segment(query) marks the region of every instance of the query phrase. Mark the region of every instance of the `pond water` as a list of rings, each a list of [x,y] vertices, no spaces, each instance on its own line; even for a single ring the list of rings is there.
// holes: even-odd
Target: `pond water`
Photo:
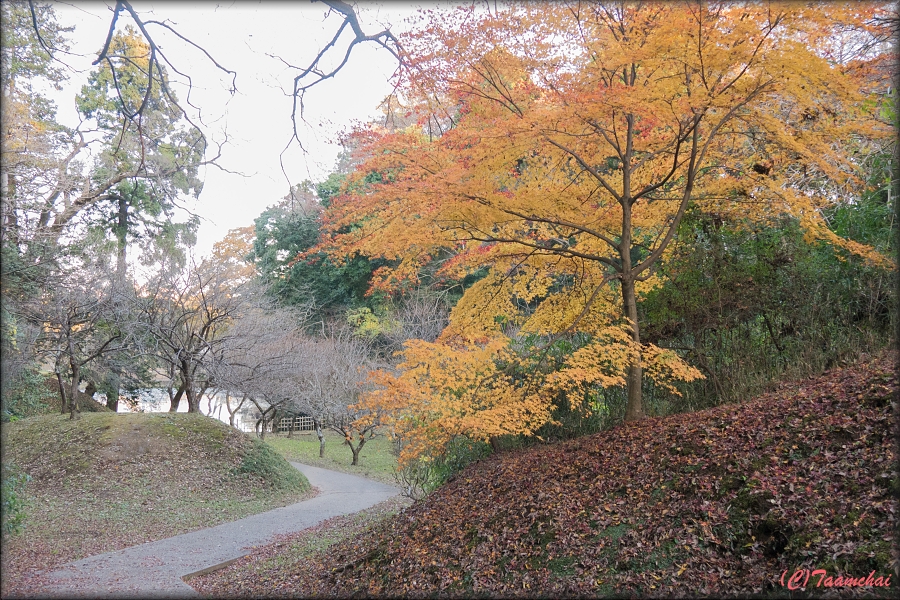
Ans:
[[[149,413],[168,412],[170,407],[170,400],[166,389],[156,388],[138,389],[137,409],[132,411],[127,402],[120,402],[117,411],[121,413],[134,412],[145,412]],[[226,407],[226,397],[223,392],[212,396],[204,395],[201,399],[199,407],[202,414],[216,418],[229,425],[229,413]],[[253,433],[258,413],[256,408],[251,402],[245,402],[244,406],[235,414],[235,425],[239,430]],[[188,402],[183,396],[177,412],[184,413],[188,411]],[[235,406],[240,402],[240,398],[231,396],[231,407]]]

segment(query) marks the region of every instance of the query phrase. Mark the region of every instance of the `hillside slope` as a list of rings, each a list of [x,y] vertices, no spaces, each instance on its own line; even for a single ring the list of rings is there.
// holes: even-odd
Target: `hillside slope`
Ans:
[[[646,420],[573,441],[493,457],[471,467],[423,501],[362,536],[341,543],[285,572],[270,572],[265,585],[286,595],[481,596],[714,595],[787,594],[779,581],[783,573],[806,567],[852,577],[894,574],[898,564],[891,547],[897,524],[894,509],[898,485],[895,424],[891,403],[898,387],[893,357],[885,357],[792,384],[741,405],[724,406],[697,413]],[[217,596],[253,594],[253,590],[228,588],[227,581],[241,578],[226,571],[203,591]]]
[[[32,417],[4,425],[4,463],[31,477],[24,489],[26,519],[23,531],[4,540],[3,567],[4,594],[20,589],[21,579],[35,569],[46,569],[69,561],[226,522],[301,500],[311,494],[308,480],[268,446],[214,419],[197,414],[96,412],[83,414],[77,421],[57,414]]]

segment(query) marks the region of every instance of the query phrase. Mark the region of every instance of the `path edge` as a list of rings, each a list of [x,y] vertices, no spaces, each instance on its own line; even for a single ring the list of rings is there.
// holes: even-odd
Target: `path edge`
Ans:
[[[179,578],[186,584],[192,578],[204,575],[223,569],[248,556],[250,554],[245,554],[215,565],[210,566],[200,570],[186,574]]]

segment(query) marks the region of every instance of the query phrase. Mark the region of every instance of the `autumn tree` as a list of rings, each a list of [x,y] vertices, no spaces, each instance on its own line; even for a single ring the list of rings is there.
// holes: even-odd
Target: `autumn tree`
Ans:
[[[486,14],[475,7],[431,15],[416,34],[403,41],[411,66],[401,89],[420,118],[419,127],[400,132],[369,131],[366,160],[326,215],[329,253],[382,257],[398,266],[377,271],[374,288],[393,289],[417,278],[425,263],[442,260],[438,273],[458,277],[487,268],[487,274],[464,293],[438,343],[409,342],[399,374],[382,373],[376,378],[383,388],[369,399],[412,431],[440,430],[445,440],[460,432],[483,438],[504,433],[528,433],[548,419],[551,407],[563,397],[574,403],[598,387],[625,386],[627,421],[645,416],[640,387],[645,375],[676,392],[673,382],[701,376],[675,352],[643,342],[637,308],[641,295],[659,283],[655,271],[667,255],[688,208],[750,222],[768,222],[786,216],[797,220],[809,236],[883,264],[888,260],[864,245],[836,235],[821,217],[827,207],[856,198],[861,188],[860,166],[877,141],[893,134],[892,125],[879,117],[877,87],[861,86],[858,74],[867,63],[885,60],[884,31],[875,18],[885,8],[874,4],[839,5],[599,2],[595,3],[514,4]],[[562,337],[580,342],[562,364],[551,367],[543,358],[528,357],[525,370],[514,341],[523,335],[543,336],[545,350]],[[860,42],[851,48],[834,43],[837,30]],[[375,171],[382,180],[361,182]]]

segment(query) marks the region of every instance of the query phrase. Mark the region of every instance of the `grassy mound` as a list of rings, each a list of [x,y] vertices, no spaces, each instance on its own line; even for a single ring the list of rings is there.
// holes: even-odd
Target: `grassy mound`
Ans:
[[[891,548],[896,529],[894,501],[897,490],[895,420],[891,405],[898,383],[892,356],[791,384],[747,403],[665,418],[649,419],[578,440],[493,457],[472,466],[425,500],[358,537],[336,543],[327,550],[282,570],[272,566],[265,581],[269,593],[239,575],[249,563],[237,564],[204,583],[203,591],[214,596],[265,594],[350,597],[356,594],[393,597],[608,596],[788,595],[778,580],[799,568],[824,569],[832,576],[889,576],[899,564]],[[843,591],[890,595],[890,588]],[[242,581],[242,588],[229,587],[228,581]]]
[[[223,523],[301,500],[311,494],[308,480],[267,445],[214,419],[196,414],[173,413],[135,414],[85,413],[76,422],[57,414],[32,417],[5,425],[4,462],[31,476],[24,490],[25,530],[4,540],[4,589],[9,581],[12,585],[32,570],[49,568],[68,561]]]

